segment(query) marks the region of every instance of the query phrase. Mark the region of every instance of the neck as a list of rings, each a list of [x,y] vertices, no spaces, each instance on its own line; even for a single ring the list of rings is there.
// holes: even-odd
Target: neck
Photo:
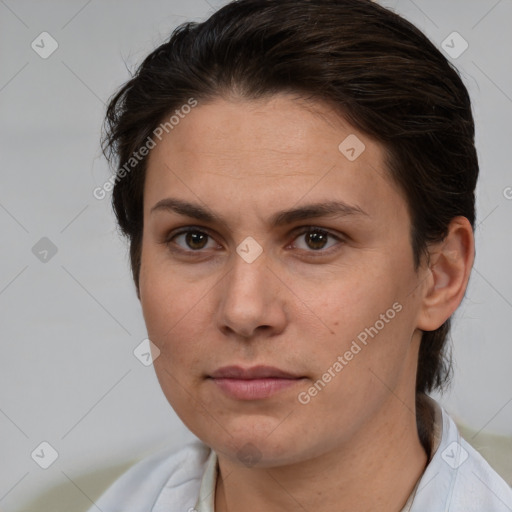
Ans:
[[[360,431],[347,443],[315,458],[287,466],[264,468],[247,468],[232,460],[219,455],[219,476],[217,483],[215,502],[215,512],[230,512],[241,510],[252,512],[264,510],[268,512],[290,512],[298,509],[313,510],[336,510],[340,512],[368,512],[376,510],[383,512],[400,512],[426,467],[428,457],[418,436],[414,398],[407,408],[392,394],[387,402],[366,428]]]

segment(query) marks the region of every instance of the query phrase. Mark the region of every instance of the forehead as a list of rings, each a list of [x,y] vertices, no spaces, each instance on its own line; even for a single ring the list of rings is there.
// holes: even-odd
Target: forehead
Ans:
[[[384,149],[380,144],[357,130],[324,103],[300,100],[285,93],[260,100],[219,99],[206,103],[200,102],[163,136],[149,155],[144,200],[146,212],[169,193],[182,195],[195,200],[205,198],[226,208],[230,206],[224,202],[228,194],[234,208],[237,198],[242,202],[260,202],[263,209],[281,205],[285,199],[290,202],[325,199],[326,195],[363,206],[369,214],[381,214],[386,204],[392,205],[400,196],[385,167]]]

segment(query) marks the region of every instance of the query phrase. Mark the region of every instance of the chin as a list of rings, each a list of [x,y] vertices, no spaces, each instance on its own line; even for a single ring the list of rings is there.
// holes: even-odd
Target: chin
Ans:
[[[274,432],[265,424],[252,423],[244,428],[241,424],[239,429],[235,430],[227,428],[223,433],[222,437],[213,437],[210,430],[208,435],[200,437],[204,443],[211,447],[218,453],[229,459],[234,463],[250,467],[268,468],[281,466],[299,462],[308,458],[308,454],[303,453],[304,447],[303,441],[283,426],[282,431],[278,432],[280,427],[273,424]]]

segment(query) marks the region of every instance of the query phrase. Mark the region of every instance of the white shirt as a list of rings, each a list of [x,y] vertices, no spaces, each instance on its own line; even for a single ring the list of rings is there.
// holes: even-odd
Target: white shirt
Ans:
[[[146,457],[124,473],[99,499],[87,512],[186,512],[214,512],[214,501],[218,464],[216,453],[198,440],[176,452],[170,449]],[[433,456],[401,512],[512,512],[512,489],[490,466],[481,455],[462,438],[454,422],[441,406],[430,398],[435,414]]]

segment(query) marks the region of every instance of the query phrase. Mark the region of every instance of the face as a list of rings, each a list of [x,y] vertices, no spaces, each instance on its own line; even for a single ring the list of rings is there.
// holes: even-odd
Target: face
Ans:
[[[285,94],[262,100],[218,100],[194,107],[150,152],[145,185],[140,297],[149,337],[161,352],[153,363],[164,394],[181,419],[193,433],[220,454],[235,461],[251,452],[266,467],[310,459],[342,448],[362,435],[375,435],[409,404],[413,407],[416,363],[420,333],[417,328],[421,297],[421,275],[414,271],[410,237],[410,219],[404,198],[385,170],[383,147],[349,125],[321,103],[307,104]]]

